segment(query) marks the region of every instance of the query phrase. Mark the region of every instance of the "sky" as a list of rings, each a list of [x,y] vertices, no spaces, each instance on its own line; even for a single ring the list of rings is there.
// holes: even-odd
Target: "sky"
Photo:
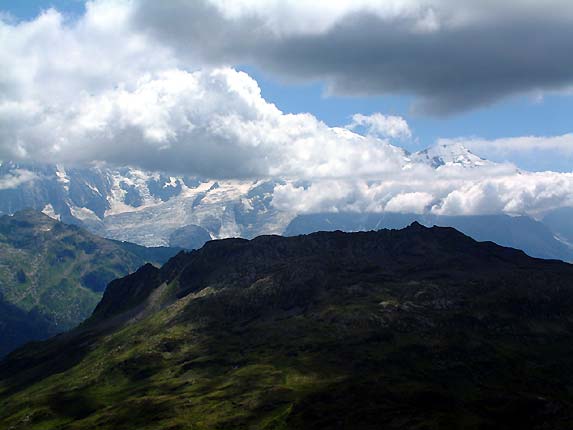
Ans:
[[[420,211],[529,213],[570,204],[573,151],[573,55],[573,4],[568,0],[514,0],[502,3],[491,0],[315,0],[172,0],[166,3],[149,0],[94,0],[0,1],[0,159],[73,163],[100,162],[215,177],[241,178],[271,176],[299,180],[338,182],[341,199],[316,198],[322,188],[285,186],[284,205],[307,200],[310,207],[384,209],[398,192],[399,202],[414,201]],[[434,145],[461,145],[495,163],[494,171],[428,173],[423,166],[406,162],[401,148],[413,153]],[[471,203],[460,196],[474,193]],[[388,177],[400,184],[390,187]],[[374,191],[373,181],[384,186]]]
[[[545,94],[541,100],[537,94],[516,96],[492,105],[450,115],[437,117],[429,115],[418,115],[411,112],[412,96],[379,96],[357,97],[326,95],[324,83],[294,84],[279,80],[274,80],[265,73],[250,67],[243,67],[247,72],[257,80],[265,98],[287,112],[310,112],[333,126],[344,126],[355,112],[370,114],[381,111],[391,115],[397,115],[406,118],[417,138],[397,143],[411,152],[418,151],[434,144],[441,139],[489,140],[529,137],[552,137],[570,134],[573,130],[573,97],[567,94]],[[571,140],[564,156],[563,152],[552,150],[543,151],[541,158],[536,151],[513,151],[509,153],[487,150],[477,147],[471,147],[475,152],[495,161],[510,161],[527,170],[538,171],[550,170],[566,172],[573,170],[573,157],[571,153]]]

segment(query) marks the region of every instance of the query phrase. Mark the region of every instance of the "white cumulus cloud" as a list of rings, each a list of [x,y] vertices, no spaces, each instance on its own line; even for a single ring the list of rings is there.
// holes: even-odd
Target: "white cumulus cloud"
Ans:
[[[0,109],[6,119],[1,146],[2,157],[13,159],[32,159],[50,162],[78,163],[98,160],[116,164],[130,164],[153,170],[164,170],[215,177],[259,177],[272,176],[309,178],[324,177],[376,176],[398,171],[404,166],[404,152],[387,141],[359,135],[348,130],[329,127],[310,114],[285,114],[262,98],[257,83],[245,73],[225,68],[190,72],[174,69],[142,77],[128,88],[111,89],[96,95],[83,94],[74,102],[51,109],[48,105],[31,102],[4,104]]]
[[[412,133],[407,122],[403,117],[397,116],[387,116],[377,112],[370,115],[357,114],[353,114],[351,123],[346,126],[347,129],[353,130],[361,128],[361,127],[365,129],[368,135],[372,135],[384,138],[404,139],[412,137]]]
[[[24,169],[13,169],[8,173],[0,177],[0,190],[14,189],[24,184],[33,181],[38,177],[34,173]]]
[[[372,68],[353,57],[369,49],[356,50],[352,42],[356,25],[366,23],[365,30],[380,29],[380,19],[391,29],[406,18],[414,41],[445,28],[481,30],[477,23],[493,19],[491,14],[481,18],[482,5],[468,0],[455,8],[455,17],[448,20],[439,12],[441,1],[341,2],[267,2],[244,1],[191,2],[176,0],[164,2],[98,0],[87,3],[86,15],[71,22],[52,9],[29,21],[19,23],[0,18],[0,159],[72,164],[98,162],[216,178],[247,178],[278,177],[286,180],[275,188],[273,204],[279,208],[301,212],[340,211],[367,211],[430,212],[444,214],[496,213],[535,214],[554,207],[573,206],[572,173],[527,173],[507,164],[482,163],[476,168],[466,168],[457,152],[451,161],[436,169],[393,145],[392,140],[413,138],[406,119],[382,114],[354,115],[346,128],[331,127],[310,114],[288,114],[263,98],[256,80],[232,67],[236,60],[257,63],[290,74],[262,54],[278,55],[298,70],[310,70],[309,75],[340,83],[352,75],[355,83],[374,82],[351,72],[356,67],[373,72],[373,76],[395,76],[395,86],[400,89],[402,75],[379,64]],[[425,97],[437,97],[451,105],[452,93],[472,97],[472,89],[449,88],[450,80],[441,67],[417,71],[437,75],[425,81],[418,74],[404,78],[446,92],[435,95],[425,87],[416,89]],[[346,48],[345,65],[334,62],[332,77],[309,62],[323,45],[323,39]],[[298,46],[309,47],[308,56],[291,63],[293,38],[305,36],[322,42],[315,46],[305,38]],[[542,147],[536,140],[491,143],[496,147]],[[5,188],[29,179],[20,173],[0,179]],[[481,156],[488,142],[468,142]],[[537,10],[536,5],[523,3],[523,11]],[[558,144],[568,148],[570,136]],[[226,32],[215,31],[223,24]],[[409,63],[405,70],[415,70]]]

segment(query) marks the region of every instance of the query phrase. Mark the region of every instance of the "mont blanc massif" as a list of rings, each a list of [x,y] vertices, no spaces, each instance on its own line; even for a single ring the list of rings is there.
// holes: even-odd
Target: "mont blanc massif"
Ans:
[[[267,234],[293,235],[322,230],[364,231],[386,228],[402,228],[414,221],[427,225],[452,226],[476,239],[493,241],[501,245],[519,248],[536,257],[573,261],[573,228],[568,221],[573,214],[573,210],[563,209],[551,210],[534,216],[526,214],[439,215],[429,212],[411,213],[401,207],[397,212],[332,211],[305,213],[294,208],[273,204],[275,189],[284,187],[290,182],[280,178],[253,180],[211,180],[199,177],[175,176],[160,172],[149,172],[131,168],[110,168],[99,166],[75,168],[58,165],[24,164],[4,161],[0,166],[0,176],[32,178],[15,188],[0,190],[0,214],[12,214],[23,209],[32,208],[63,222],[80,226],[102,237],[149,246],[168,246],[189,249],[199,248],[208,240],[235,237],[251,238]],[[490,169],[496,169],[498,165],[477,156],[460,144],[453,143],[434,147],[412,154],[394,147],[401,155],[404,169],[418,162],[444,173],[468,169],[479,175],[487,176]],[[310,187],[308,182],[296,186]]]

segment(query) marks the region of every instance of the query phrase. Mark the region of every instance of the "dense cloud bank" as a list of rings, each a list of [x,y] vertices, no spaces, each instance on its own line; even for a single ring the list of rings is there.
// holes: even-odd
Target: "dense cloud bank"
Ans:
[[[85,16],[71,22],[53,9],[28,22],[0,21],[0,159],[79,164],[92,161],[215,178],[282,178],[286,181],[275,189],[273,204],[280,208],[295,208],[302,212],[333,210],[429,212],[444,214],[497,213],[534,213],[572,204],[573,178],[567,173],[527,173],[509,164],[484,163],[474,167],[451,163],[437,167],[403,151],[395,142],[414,137],[404,118],[377,113],[369,116],[355,114],[345,128],[332,128],[310,114],[287,114],[262,98],[257,82],[232,65],[252,63],[293,79],[325,79],[333,91],[342,93],[399,92],[414,94],[423,109],[436,114],[466,109],[519,92],[561,89],[571,84],[573,68],[567,52],[571,52],[571,2],[550,2],[541,8],[536,3],[522,0],[514,10],[496,3],[465,1],[328,2],[311,2],[280,1],[263,3],[252,1],[98,1],[88,3]],[[35,179],[21,172],[0,178],[0,187],[9,188]],[[540,35],[534,44],[523,45],[526,29]],[[487,142],[468,142],[476,152],[487,149]]]
[[[137,5],[134,21],[139,28],[174,47],[181,55],[213,64],[253,64],[289,79],[300,80],[314,79],[326,81],[331,92],[339,94],[409,94],[416,97],[416,110],[433,115],[449,114],[489,104],[513,95],[534,92],[565,90],[573,85],[573,5],[570,0],[549,0],[541,2],[530,0],[496,1],[485,0],[321,0],[309,2],[294,0],[210,0],[158,2],[154,0],[144,0]],[[213,34],[212,28],[224,29]]]
[[[373,181],[355,180],[346,181],[322,180],[306,186],[294,184],[279,185],[275,190],[273,203],[280,209],[289,209],[304,213],[333,212],[374,212],[431,213],[439,215],[479,215],[505,213],[514,215],[525,214],[536,216],[560,207],[573,207],[573,174],[547,172],[537,173],[521,173],[489,177],[486,169],[482,179],[470,179],[443,177],[444,170],[428,178],[408,181],[398,180]]]

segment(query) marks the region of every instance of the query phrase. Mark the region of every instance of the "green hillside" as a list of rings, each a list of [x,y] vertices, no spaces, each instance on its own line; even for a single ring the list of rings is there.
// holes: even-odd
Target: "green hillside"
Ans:
[[[11,310],[0,313],[0,355],[27,340],[38,339],[72,328],[89,316],[99,301],[108,282],[132,272],[147,262],[160,264],[174,254],[174,250],[166,248],[151,249],[131,244],[100,238],[78,227],[61,223],[39,212],[28,210],[13,215],[0,217],[0,305]]]

